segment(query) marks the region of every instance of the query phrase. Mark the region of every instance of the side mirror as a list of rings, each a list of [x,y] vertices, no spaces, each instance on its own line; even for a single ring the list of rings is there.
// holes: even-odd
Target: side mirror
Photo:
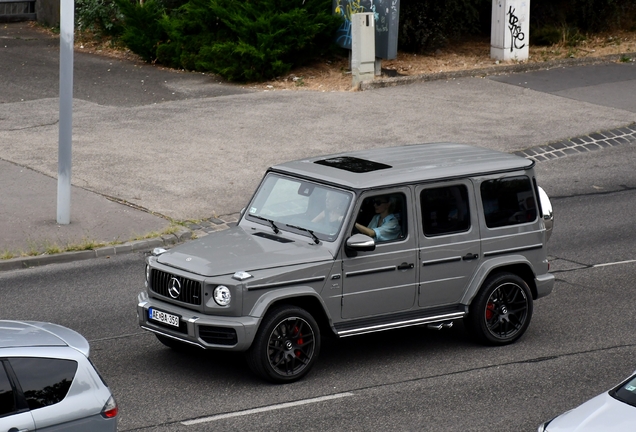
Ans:
[[[554,219],[552,206],[548,196],[546,192],[540,187],[538,187],[539,193],[539,197],[541,205],[542,213],[542,219],[543,219],[546,231],[546,240],[549,240],[550,236],[551,236],[554,223]]]
[[[375,250],[375,243],[374,239],[366,235],[362,234],[355,234],[346,240],[346,249],[347,256],[351,257],[356,255],[358,251],[371,251]]]
[[[240,216],[242,217],[245,213],[246,209],[244,206],[240,211]]]

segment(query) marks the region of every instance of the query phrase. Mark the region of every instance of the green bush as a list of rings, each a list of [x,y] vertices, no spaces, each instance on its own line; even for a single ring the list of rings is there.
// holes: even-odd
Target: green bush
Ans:
[[[93,32],[99,37],[110,37],[117,36],[122,32],[121,21],[123,17],[116,4],[113,0],[75,0],[75,25],[78,30]]]
[[[164,15],[164,8],[157,0],[147,0],[142,4],[132,3],[128,0],[115,0],[120,8],[121,11],[125,17],[121,41],[134,52],[147,61],[154,61],[156,58],[156,49],[159,41],[165,38],[165,32],[160,24],[160,20]]]
[[[298,66],[330,50],[333,45],[333,36],[342,19],[331,14],[331,0],[191,0],[168,14],[155,0],[149,0],[142,6],[130,3],[126,0],[117,0],[125,17],[124,31],[122,39],[130,49],[148,60],[154,60],[165,65],[200,71],[211,71],[229,80],[240,81],[256,81],[273,78],[286,73],[294,66]]]

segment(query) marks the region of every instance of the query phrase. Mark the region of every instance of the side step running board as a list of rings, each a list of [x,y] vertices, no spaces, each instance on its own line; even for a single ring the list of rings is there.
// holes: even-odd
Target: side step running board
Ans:
[[[431,325],[436,324],[433,328],[437,328],[439,324],[439,329],[444,328],[450,328],[452,324],[451,320],[463,318],[467,313],[462,311],[460,312],[456,312],[430,316],[421,317],[410,319],[384,323],[380,324],[364,326],[337,331],[338,337],[344,337],[382,331],[420,325],[427,324]]]

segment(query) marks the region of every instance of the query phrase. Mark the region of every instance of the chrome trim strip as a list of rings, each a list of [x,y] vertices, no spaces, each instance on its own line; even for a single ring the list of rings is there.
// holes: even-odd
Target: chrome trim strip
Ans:
[[[343,337],[362,334],[406,327],[430,323],[438,321],[444,321],[446,320],[463,318],[466,314],[466,312],[455,312],[455,313],[426,317],[403,321],[355,329],[338,332],[338,336]]]
[[[539,249],[543,248],[543,244],[536,244],[534,245],[533,245],[522,247],[513,248],[500,250],[487,252],[483,254],[485,257],[515,252],[527,251]]]
[[[421,286],[429,284],[436,283],[444,282],[454,280],[462,279],[466,276],[457,276],[453,277],[445,278],[433,280],[421,282],[420,283]]]
[[[461,261],[463,257],[448,257],[450,258],[438,259],[439,260],[422,261],[422,265],[425,266],[431,265],[448,263]]]
[[[306,283],[319,282],[325,280],[325,276],[318,276],[316,277],[299,279],[295,280],[286,281],[270,283],[266,284],[247,286],[247,291],[264,289],[271,288],[278,288],[291,285],[296,285]]]
[[[139,326],[145,330],[152,332],[156,334],[176,340],[180,342],[187,343],[196,346],[200,348],[204,349],[206,348],[202,345],[198,343],[176,337],[169,334],[164,333],[155,329],[147,327],[143,325]]]
[[[383,267],[372,269],[361,270],[352,272],[345,273],[345,277],[353,277],[357,276],[384,272],[395,271],[397,268],[397,266],[391,266],[387,267]]]

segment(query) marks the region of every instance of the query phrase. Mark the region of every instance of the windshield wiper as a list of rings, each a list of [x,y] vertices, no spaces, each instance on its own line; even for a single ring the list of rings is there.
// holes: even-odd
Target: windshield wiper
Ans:
[[[319,238],[315,235],[313,231],[303,227],[287,224],[285,224],[285,226],[303,231],[307,232],[311,235],[313,239],[315,244],[319,244],[320,242]]]
[[[281,231],[280,230],[276,225],[273,220],[265,218],[261,216],[255,215],[249,215],[260,220],[262,220],[270,223],[273,230],[275,234],[277,234]]]

